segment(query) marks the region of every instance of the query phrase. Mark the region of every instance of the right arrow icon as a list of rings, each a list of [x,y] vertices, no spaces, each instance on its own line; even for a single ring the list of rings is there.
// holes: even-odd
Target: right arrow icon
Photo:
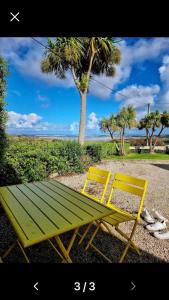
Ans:
[[[133,291],[135,289],[136,285],[132,282],[131,283],[132,286],[131,291]]]

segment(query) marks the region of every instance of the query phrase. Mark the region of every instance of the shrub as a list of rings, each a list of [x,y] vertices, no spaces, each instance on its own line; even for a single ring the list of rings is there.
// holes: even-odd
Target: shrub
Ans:
[[[85,154],[83,156],[82,154],[81,161],[85,171],[86,170],[92,165],[92,159],[89,155]]]
[[[67,172],[72,172],[79,173],[83,172],[83,168],[84,170],[82,163],[81,158],[83,154],[83,149],[80,144],[74,141],[63,142],[62,146],[59,151],[60,157],[64,157],[65,164],[67,164]],[[58,171],[59,173],[59,170]]]
[[[101,146],[101,157],[104,158],[109,157],[115,154],[116,152],[116,150],[115,143],[111,142],[104,142],[106,143],[102,143]]]
[[[102,148],[100,144],[89,144],[91,145],[87,145],[83,148],[85,149],[85,153],[91,157],[92,162],[97,162],[101,161]]]
[[[3,164],[0,168],[0,184],[1,186],[5,185],[42,180],[48,177],[51,173],[56,172],[60,175],[68,174],[73,173],[80,173],[84,171],[86,165],[82,159],[83,155],[83,149],[78,142],[62,141],[45,141],[35,140],[26,138],[24,139],[10,139],[8,147],[5,156],[5,160]]]

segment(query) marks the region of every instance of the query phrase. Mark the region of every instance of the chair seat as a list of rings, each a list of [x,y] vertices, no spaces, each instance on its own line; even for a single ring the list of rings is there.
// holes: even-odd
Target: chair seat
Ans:
[[[112,210],[112,215],[109,216],[104,218],[103,221],[104,221],[114,226],[115,226],[120,223],[126,222],[127,221],[136,220],[136,216],[133,215],[126,211],[119,208],[114,205],[111,205],[110,207]]]

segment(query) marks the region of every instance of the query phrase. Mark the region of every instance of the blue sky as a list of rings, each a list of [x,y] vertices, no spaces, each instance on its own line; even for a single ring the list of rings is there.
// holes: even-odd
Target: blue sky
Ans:
[[[52,74],[48,75],[41,72],[40,67],[40,63],[44,50],[42,47],[30,38],[0,38],[0,53],[8,60],[10,68],[10,74],[8,78],[8,91],[6,99],[7,104],[6,108],[8,112],[8,124],[7,129],[9,133],[18,134],[60,134],[73,135],[78,133],[78,128],[80,113],[80,100],[78,92],[74,85],[71,75],[68,72],[66,80],[61,80]],[[151,103],[151,110],[159,109],[160,111],[169,110],[169,38],[120,38],[119,46],[122,56],[122,60],[116,71],[116,76],[112,78],[104,76],[95,76],[90,86],[90,91],[87,98],[87,108],[86,135],[100,134],[98,123],[101,117],[107,116],[111,113],[117,113],[122,106],[130,104],[134,105],[137,111],[137,119],[141,118],[147,112],[147,104]],[[37,38],[37,39],[46,45],[46,38]],[[96,81],[100,82],[110,88],[103,86]],[[137,133],[137,130],[132,130],[131,133]]]

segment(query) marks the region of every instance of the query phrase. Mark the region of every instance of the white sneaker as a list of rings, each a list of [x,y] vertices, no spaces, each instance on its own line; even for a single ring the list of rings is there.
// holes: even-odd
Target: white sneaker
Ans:
[[[169,231],[168,231],[164,233],[156,232],[153,233],[153,234],[156,238],[164,240],[162,239],[169,239]]]
[[[141,214],[141,216],[146,222],[151,224],[154,223],[155,223],[155,221],[151,216],[146,208],[144,208]]]
[[[153,232],[161,230],[166,229],[166,225],[165,221],[160,221],[162,222],[159,221],[153,224],[147,225],[146,227],[149,231],[153,231]]]
[[[163,221],[167,222],[169,220],[164,217],[157,211],[153,209],[152,212],[153,210],[154,217],[158,219],[159,221]]]

